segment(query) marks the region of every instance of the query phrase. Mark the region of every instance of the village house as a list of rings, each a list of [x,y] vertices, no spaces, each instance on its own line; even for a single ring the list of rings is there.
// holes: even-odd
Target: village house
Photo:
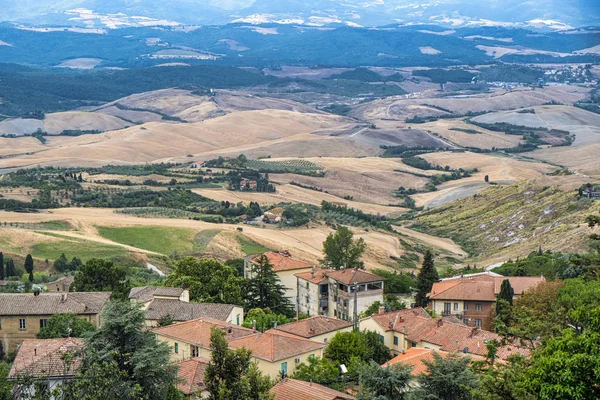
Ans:
[[[256,191],[257,187],[257,181],[253,179],[241,178],[240,185],[240,190],[245,191]]]
[[[411,348],[424,348],[438,351],[455,352],[460,352],[482,356],[486,354],[487,350],[486,345],[490,340],[494,339],[500,342],[502,338],[498,334],[442,318],[433,318],[421,307],[412,309],[407,309],[385,313],[383,309],[377,314],[360,321],[361,329],[377,332],[380,336],[383,343],[396,355],[401,354]],[[513,354],[529,355],[530,349],[508,344],[498,348],[498,359],[504,359]]]
[[[204,380],[206,369],[210,362],[210,360],[205,358],[193,358],[174,364],[178,369],[177,379],[178,377],[177,389],[181,391],[188,400],[198,400],[209,396]]]
[[[198,357],[210,359],[211,355],[210,336],[212,327],[216,327],[223,330],[225,334],[225,339],[229,342],[234,339],[255,334],[257,331],[210,318],[201,318],[180,323],[157,328],[152,331],[156,336],[160,340],[168,343],[172,350],[171,357],[171,362],[178,362]]]
[[[204,318],[154,329],[153,331],[158,339],[169,344],[172,350],[171,361],[178,362],[199,357],[210,359],[212,352],[210,345],[210,335],[212,326],[222,329],[230,348],[235,349],[243,347],[252,351],[252,359],[257,361],[259,368],[263,374],[269,375],[272,379],[293,374],[298,364],[305,362],[312,357],[322,357],[325,344],[303,338],[280,331],[271,330],[261,333],[254,330],[236,326],[212,319]]]
[[[280,381],[274,386],[271,388],[270,393],[274,395],[273,400],[353,400],[355,397],[339,391],[314,383],[293,379],[287,378]]]
[[[299,313],[311,315],[324,315],[352,322],[356,303],[356,314],[360,314],[377,301],[383,302],[383,292],[384,278],[360,269],[348,269],[336,270],[317,269],[295,274],[298,289],[297,306]]]
[[[244,269],[244,276],[247,280],[253,278],[253,266],[258,264],[259,258],[264,255],[273,267],[273,270],[279,278],[281,283],[285,288],[286,292],[285,296],[295,305],[298,293],[297,288],[297,281],[294,274],[298,273],[311,271],[314,266],[310,263],[294,258],[289,251],[274,251],[256,255],[252,255],[245,258]]]
[[[69,289],[74,280],[74,276],[67,276],[59,278],[55,281],[51,282],[47,284],[47,290],[50,292],[69,292]]]
[[[417,347],[408,349],[404,352],[398,355],[388,362],[383,364],[382,367],[392,366],[396,364],[401,364],[412,367],[411,376],[416,377],[427,372],[428,370],[425,361],[430,362],[434,362],[434,353],[439,354],[442,358],[447,358],[451,353],[443,351],[423,348],[415,348]],[[463,356],[469,356],[472,361],[484,361],[485,357],[470,354],[468,355],[461,352],[457,352],[453,353]]]
[[[492,317],[498,293],[504,280],[508,280],[514,291],[514,300],[518,299],[523,293],[535,287],[546,280],[542,277],[507,277],[491,272],[467,275],[448,278],[434,283],[431,291],[428,295],[429,301],[428,308],[432,310],[438,315],[446,316],[453,315],[468,325],[473,325],[485,329],[490,329],[492,325]]]
[[[154,327],[158,326],[161,320],[170,319],[175,323],[201,318],[211,318],[240,326],[243,322],[244,316],[243,307],[230,304],[204,303],[189,303],[189,292],[187,289],[163,287],[152,286],[136,287],[130,291],[129,299],[134,302],[141,305],[142,309],[146,311],[146,319],[145,323],[147,327]]]
[[[308,318],[277,326],[274,329],[290,334],[322,343],[326,343],[332,339],[338,332],[350,332],[353,328],[353,324],[350,322],[321,315],[317,315]]]
[[[12,351],[26,339],[34,339],[41,328],[46,326],[48,319],[57,314],[72,313],[91,322],[97,326],[101,325],[101,314],[111,295],[109,292],[87,292],[38,293],[16,294],[0,293],[0,338],[3,342],[5,351]]]
[[[46,386],[49,391],[54,390],[67,381],[74,378],[80,366],[81,360],[76,352],[84,347],[83,341],[76,338],[61,338],[59,339],[25,339],[19,348],[8,376],[8,380],[15,382],[15,398],[21,400],[27,400],[35,398],[35,385],[22,387],[19,378],[26,377],[33,380],[36,385],[42,384]]]
[[[267,223],[274,224],[282,222],[285,219],[283,215],[285,211],[285,209],[281,208],[275,208],[265,212],[263,217],[263,221]]]

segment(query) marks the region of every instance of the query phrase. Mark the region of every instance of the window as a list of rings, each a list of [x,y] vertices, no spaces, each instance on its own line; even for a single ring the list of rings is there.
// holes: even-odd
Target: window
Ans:
[[[309,360],[313,360],[315,357],[315,355],[314,354],[310,354],[308,358]],[[326,339],[325,337],[325,341],[326,343]]]
[[[445,303],[444,304],[444,308],[443,313],[446,314],[446,315],[451,313],[451,303],[447,302]]]
[[[394,345],[395,345],[397,346],[399,342],[398,339],[398,337],[396,336],[394,336],[394,340],[393,341]]]
[[[464,310],[467,311],[468,309],[468,303],[465,302],[464,305]]]
[[[174,351],[177,355],[179,351],[179,347],[178,343],[175,343],[174,346]]]
[[[344,300],[343,303],[343,307],[346,307],[347,309],[349,302],[348,304],[348,300]]]
[[[482,311],[482,305],[480,304],[476,304],[476,311]]]
[[[476,319],[475,321],[475,325],[480,328],[482,324],[482,323],[481,319]]]
[[[199,348],[196,346],[191,346],[191,351],[192,357],[199,357]]]
[[[240,319],[240,317],[239,313],[236,317],[236,325],[240,326],[240,321],[241,323]]]
[[[40,319],[40,328],[42,328],[46,327],[47,323],[47,319]]]
[[[383,282],[376,282],[374,283],[369,283],[367,286],[367,290],[381,290],[383,287]]]
[[[459,305],[458,303],[454,303],[454,311],[458,311],[459,309]]]
[[[342,314],[342,319],[346,321],[347,321],[347,315],[346,314]]]
[[[385,343],[385,339],[383,335],[380,335],[380,339],[382,343]]]
[[[463,318],[463,322],[465,325],[469,325],[469,319],[465,318],[464,320]]]
[[[287,366],[287,362],[283,362],[282,364],[281,362],[281,372],[283,376],[287,376],[287,372],[288,370]]]
[[[0,319],[0,331],[2,328],[2,322]]]
[[[411,343],[411,347],[416,347],[416,343],[412,342],[414,343]]]
[[[19,329],[22,330],[26,330],[26,320],[24,319],[20,319],[19,322]]]
[[[301,361],[301,359],[300,358],[296,358],[295,361],[295,363],[300,363]]]
[[[309,282],[306,282],[306,289],[309,289]]]

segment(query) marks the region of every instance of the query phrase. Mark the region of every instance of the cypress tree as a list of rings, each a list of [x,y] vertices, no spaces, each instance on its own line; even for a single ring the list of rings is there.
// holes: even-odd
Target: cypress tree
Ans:
[[[514,291],[508,279],[504,279],[502,282],[501,286],[500,291],[497,296],[497,300],[498,300],[502,299],[507,301],[511,306],[513,302]]]
[[[271,264],[266,256],[263,255],[258,258],[257,263],[252,265],[252,271],[253,277],[247,281],[247,291],[246,300],[248,309],[259,308],[270,308],[273,312],[291,317],[295,315],[293,305],[289,299],[285,295],[285,287],[281,284],[280,279],[273,269],[273,265]]]
[[[427,295],[431,290],[434,282],[439,281],[439,276],[434,264],[433,255],[430,250],[426,250],[422,267],[417,278],[417,292],[415,302],[417,307],[426,307],[428,300]]]
[[[34,262],[32,256],[29,254],[27,254],[24,265],[24,267],[27,273],[32,274],[34,267]]]
[[[4,269],[4,261],[3,254],[4,253],[0,252],[0,280],[4,280],[5,276]]]
[[[14,262],[12,259],[8,259],[6,262],[6,276],[8,277],[12,277],[16,276],[15,265],[14,267]]]

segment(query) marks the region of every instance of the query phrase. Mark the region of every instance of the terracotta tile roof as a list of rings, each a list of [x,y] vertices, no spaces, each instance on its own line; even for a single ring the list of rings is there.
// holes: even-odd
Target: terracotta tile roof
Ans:
[[[383,367],[394,365],[400,363],[414,367],[411,372],[412,376],[417,376],[427,372],[427,367],[424,361],[432,362],[435,358],[433,356],[434,352],[440,355],[444,358],[447,358],[450,353],[445,351],[436,351],[429,349],[415,347],[407,350],[404,353],[397,356],[383,365]],[[469,356],[474,361],[482,361],[486,358],[476,355],[469,355],[462,353],[454,353],[463,356]]]
[[[330,270],[326,271],[326,275],[331,278],[337,281],[345,284],[362,283],[367,283],[380,281],[384,281],[385,278],[368,272],[360,269],[344,269],[340,270]]]
[[[154,296],[160,296],[178,298],[181,296],[185,289],[179,288],[164,287],[154,286],[144,286],[132,288],[129,295],[129,299],[133,299],[140,303],[144,303],[152,300]]]
[[[73,283],[74,279],[74,277],[72,276],[65,276],[60,278],[55,281],[48,283],[48,285],[62,283],[66,285],[70,285]]]
[[[545,282],[545,278],[541,277],[495,277],[495,293],[499,294],[502,282],[506,279],[508,279],[514,291],[515,295],[520,295],[529,290],[534,288],[541,283]]]
[[[75,375],[81,363],[81,359],[74,354],[85,346],[80,339],[74,338],[63,338],[59,339],[25,339],[19,348],[17,355],[8,376],[9,380],[25,375],[38,378],[47,377],[69,377]],[[73,358],[66,356],[72,354]]]
[[[279,252],[268,252],[261,255],[257,255],[252,258],[250,262],[256,263],[259,257],[263,255],[266,256],[269,261],[273,266],[273,270],[276,272],[287,271],[302,269],[312,268],[313,264],[300,260],[293,258],[289,252],[285,251]]]
[[[212,318],[221,321],[232,322],[234,321],[226,321],[236,305],[226,304],[204,303],[189,303],[177,300],[163,299],[154,299],[146,310],[146,319],[151,320],[159,320],[165,316],[170,315],[174,321],[187,321],[200,318]]]
[[[33,294],[18,294],[0,293],[0,315],[7,316],[12,315],[16,316],[27,315],[50,315],[67,313],[84,314],[92,315],[100,313],[105,305],[110,299],[111,293],[107,292],[71,292],[57,293],[54,292],[50,293],[42,293],[37,296]]]
[[[449,300],[488,301],[495,301],[497,295],[500,291],[501,284],[505,280],[509,280],[517,296],[545,281],[544,277],[509,277],[481,274],[476,274],[453,278],[434,283],[429,297],[430,299]]]
[[[206,368],[210,362],[210,360],[203,358],[194,358],[173,364],[178,367],[178,376],[179,381],[176,387],[186,395],[192,395],[200,392],[205,389],[204,376]]]
[[[182,342],[209,349],[210,347],[210,340],[211,328],[214,326],[224,330],[226,340],[228,341],[250,335],[254,335],[254,331],[250,329],[234,325],[210,318],[201,318],[154,329],[153,331],[155,334],[171,338]]]
[[[439,346],[441,350],[451,352],[467,350],[469,354],[485,355],[487,341],[493,339],[501,341],[501,337],[495,333],[468,326],[462,323],[455,323],[441,318],[433,319],[421,308],[416,308],[375,315],[370,317],[387,331],[393,331],[401,333],[411,342],[420,343],[424,342]],[[530,350],[526,348],[508,345],[498,349],[498,357],[503,359],[517,352],[526,356],[530,355]]]
[[[263,333],[258,333],[229,341],[229,347],[235,349],[243,347],[252,351],[252,356],[272,362],[295,356],[313,351],[317,351],[325,347],[325,344],[303,338],[276,330],[271,329]]]
[[[356,398],[345,393],[334,390],[318,384],[287,378],[286,378],[273,387],[270,392],[274,394],[274,400],[351,400]]]
[[[340,320],[341,319],[327,317],[327,316],[320,315],[278,326],[276,329],[287,333],[306,338],[310,338],[324,334],[353,326],[352,322]]]
[[[316,269],[318,270],[305,272],[295,274],[296,277],[315,284],[320,284],[328,281],[326,273],[327,271],[323,269]]]
[[[404,309],[402,310],[373,315],[372,319],[380,325],[385,331],[393,330],[409,334],[413,331],[420,332],[424,326],[428,326],[435,321],[423,308],[418,307],[411,309]]]

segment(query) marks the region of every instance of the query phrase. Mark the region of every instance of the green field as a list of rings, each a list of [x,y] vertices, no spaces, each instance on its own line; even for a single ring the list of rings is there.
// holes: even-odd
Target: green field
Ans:
[[[100,235],[105,238],[115,242],[167,255],[173,254],[175,252],[182,254],[187,254],[194,251],[194,240],[195,232],[191,229],[154,226],[126,227],[108,227],[98,226],[97,228]]]
[[[200,232],[195,236],[194,240],[195,250],[198,252],[204,252],[204,251],[208,245],[216,235],[217,235],[222,231],[215,229],[211,229],[209,230],[205,230]]]
[[[242,250],[246,256],[247,255],[258,254],[267,252],[271,250],[262,245],[259,244],[245,237],[239,236],[238,239],[242,247]]]
[[[63,252],[69,259],[76,257],[84,261],[94,258],[102,258],[109,259],[126,255],[127,250],[119,246],[112,246],[88,241],[69,238],[70,239],[59,242],[43,242],[34,244],[31,248],[31,253],[33,257],[40,259],[47,259],[52,261],[58,258]],[[57,237],[60,235],[47,235]]]

